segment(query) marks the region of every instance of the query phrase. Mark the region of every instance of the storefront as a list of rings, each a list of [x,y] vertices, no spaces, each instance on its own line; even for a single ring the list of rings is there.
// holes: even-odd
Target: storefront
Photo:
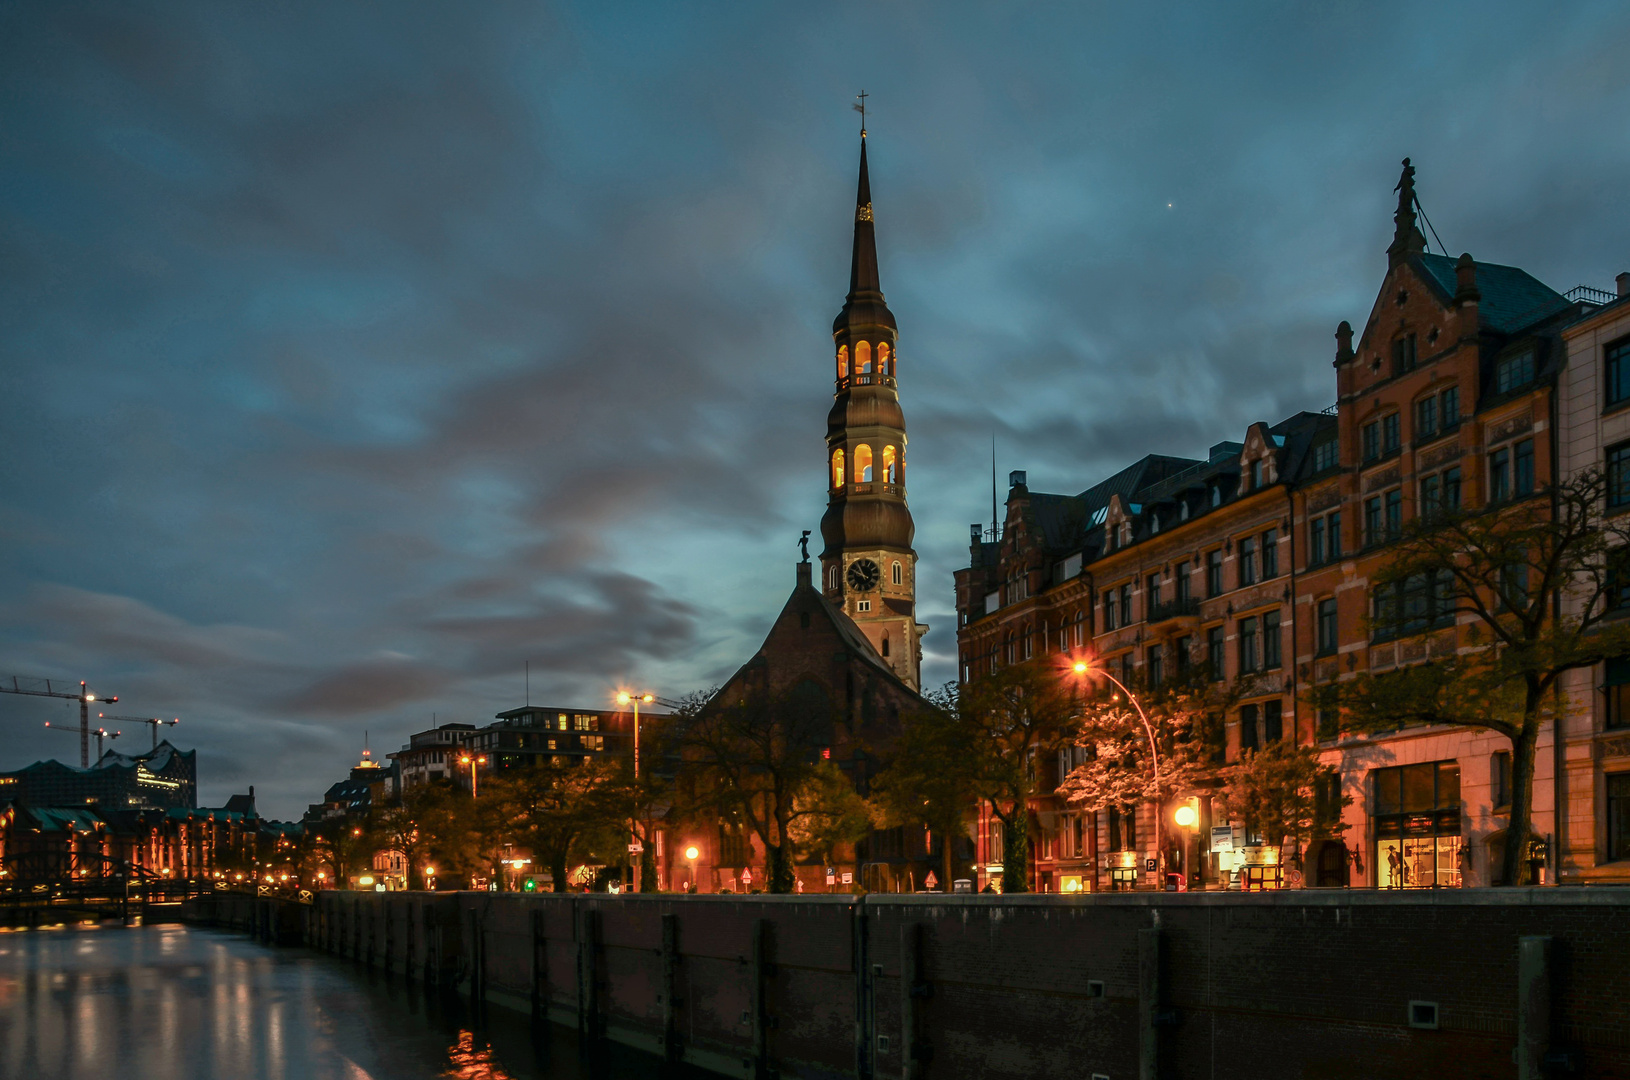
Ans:
[[[1377,886],[1383,889],[1455,887],[1461,886],[1463,853],[1459,763],[1452,761],[1441,761],[1372,770],[1372,830]]]

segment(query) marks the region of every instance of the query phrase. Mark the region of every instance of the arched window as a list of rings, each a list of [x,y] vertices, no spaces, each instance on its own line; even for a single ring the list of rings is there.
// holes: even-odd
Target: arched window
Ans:
[[[845,452],[842,448],[835,450],[832,456],[832,485],[834,489],[843,487],[845,480]]]
[[[903,584],[903,569],[901,561],[896,561],[892,563],[892,584],[898,586]]]
[[[834,565],[829,569],[828,582],[829,588],[836,589],[839,587],[840,579],[840,571],[838,565]]]
[[[878,347],[878,373],[885,376],[892,374],[890,366],[891,362],[891,353],[890,346],[886,343],[880,343]]]
[[[839,347],[837,358],[838,380],[847,380],[849,373],[849,356],[848,345]]]
[[[860,444],[856,449],[854,465],[854,474],[856,483],[872,483],[873,455],[872,450],[868,444]]]
[[[1075,613],[1074,620],[1074,646],[1077,647],[1084,645],[1085,632],[1085,616],[1083,611],[1078,609]]]
[[[883,479],[886,484],[898,484],[896,449],[893,445],[884,447],[882,465]]]
[[[890,656],[890,643],[889,636],[885,633],[881,642],[881,655],[886,658]]]
[[[862,341],[855,344],[855,371],[857,375],[869,375],[872,371],[872,360],[871,347],[869,343]]]

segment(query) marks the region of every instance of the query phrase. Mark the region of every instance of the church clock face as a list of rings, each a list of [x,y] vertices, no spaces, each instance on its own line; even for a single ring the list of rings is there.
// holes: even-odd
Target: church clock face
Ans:
[[[858,592],[870,591],[879,584],[881,577],[880,569],[874,561],[863,558],[855,561],[849,566],[846,577],[850,588]]]

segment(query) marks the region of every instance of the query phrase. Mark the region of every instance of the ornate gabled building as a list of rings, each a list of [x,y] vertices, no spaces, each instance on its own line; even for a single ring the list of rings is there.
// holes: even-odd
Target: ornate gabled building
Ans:
[[[863,130],[855,217],[849,292],[832,328],[835,347],[835,390],[827,431],[829,504],[820,524],[824,545],[821,556],[823,594],[858,625],[871,645],[904,682],[920,689],[921,639],[929,628],[916,621],[914,527],[906,496],[906,431],[898,393],[897,325],[881,290],[865,138]]]
[[[1346,734],[1337,716],[1313,714],[1302,692],[1313,684],[1430,661],[1466,645],[1470,630],[1433,598],[1431,586],[1383,593],[1369,586],[1406,521],[1439,507],[1494,508],[1539,498],[1557,472],[1559,430],[1571,421],[1558,410],[1555,387],[1566,360],[1564,330],[1598,309],[1558,293],[1516,267],[1429,253],[1417,224],[1413,169],[1405,162],[1385,277],[1362,333],[1343,322],[1336,333],[1336,405],[1320,414],[1301,413],[1275,425],[1252,424],[1241,442],[1215,445],[1204,462],[1151,456],[1076,496],[1036,494],[1014,473],[1003,531],[986,538],[975,525],[969,567],[956,573],[961,679],[1064,650],[1089,654],[1124,677],[1151,682],[1184,665],[1205,664],[1221,679],[1252,675],[1254,690],[1226,719],[1225,761],[1281,738],[1314,745],[1341,776],[1341,788],[1318,793],[1331,803],[1347,794],[1344,837],[1318,841],[1290,868],[1264,842],[1211,850],[1212,802],[1198,798],[1199,825],[1183,857],[1190,883],[1352,885],[1403,888],[1493,883],[1509,812],[1509,743],[1483,730],[1416,726],[1385,734]],[[1150,884],[1152,805],[1096,816],[1075,813],[1049,796],[1037,801],[1033,850],[1038,887],[1086,889]],[[1542,736],[1532,815],[1552,877],[1585,874],[1613,848],[1613,830],[1593,800],[1608,784],[1565,758],[1549,729]],[[1607,699],[1579,729],[1574,758],[1614,743],[1597,735],[1614,715]],[[981,822],[981,862],[1000,864],[1001,839]],[[1555,807],[1573,806],[1575,843]]]

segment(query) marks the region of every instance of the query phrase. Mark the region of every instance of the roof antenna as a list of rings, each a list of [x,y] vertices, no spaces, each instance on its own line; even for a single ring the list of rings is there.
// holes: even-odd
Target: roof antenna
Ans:
[[[529,708],[530,702],[530,681],[529,670],[530,664],[528,659],[525,663],[525,703]]]
[[[1000,528],[997,515],[998,498],[996,456],[996,436],[993,430],[991,442],[992,448],[991,490],[992,494],[992,541],[1000,540]]]
[[[857,96],[858,103],[851,107],[861,114],[861,136],[864,140],[867,134],[865,123],[865,113],[866,111],[865,100],[869,95],[863,89]]]

